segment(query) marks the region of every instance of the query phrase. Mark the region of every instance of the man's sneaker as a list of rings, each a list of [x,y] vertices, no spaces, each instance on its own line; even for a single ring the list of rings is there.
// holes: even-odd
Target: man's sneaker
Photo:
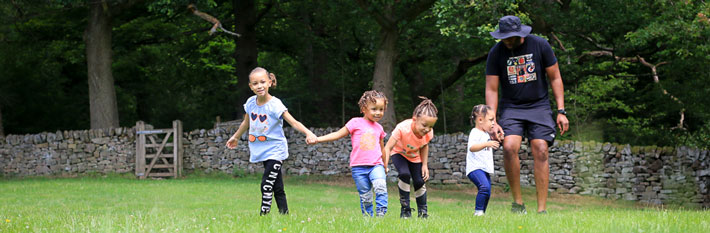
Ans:
[[[547,213],[547,211],[545,210],[543,210],[536,213],[546,215]]]
[[[527,212],[524,204],[518,204],[514,202],[512,204],[511,212],[516,213],[522,214],[526,214]]]
[[[484,215],[484,211],[480,210],[476,210],[474,213],[474,216],[482,216]]]

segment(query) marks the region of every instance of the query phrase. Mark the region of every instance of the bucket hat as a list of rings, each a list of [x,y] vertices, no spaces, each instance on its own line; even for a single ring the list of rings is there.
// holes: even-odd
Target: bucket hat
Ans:
[[[505,16],[501,18],[500,17],[498,29],[495,31],[490,33],[494,38],[499,39],[503,39],[515,36],[525,37],[531,33],[532,27],[522,24],[519,18],[515,16]]]

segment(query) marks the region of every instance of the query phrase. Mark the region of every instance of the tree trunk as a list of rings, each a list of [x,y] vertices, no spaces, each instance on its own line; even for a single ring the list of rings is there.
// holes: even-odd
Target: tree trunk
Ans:
[[[235,118],[241,118],[244,114],[244,110],[241,105],[249,96],[253,95],[248,86],[249,80],[249,74],[251,70],[258,66],[257,57],[258,55],[255,28],[257,21],[257,12],[254,0],[234,0],[233,3],[234,14],[236,18],[235,31],[242,36],[235,39],[236,47],[234,57],[235,57],[237,82],[236,86],[230,86],[230,90],[235,90],[237,98],[229,102],[236,107]]]
[[[397,57],[396,45],[399,35],[397,28],[387,28],[383,27],[380,32],[381,40],[376,54],[375,67],[373,77],[373,89],[383,92],[389,100],[389,105],[381,122],[386,132],[390,132],[396,125],[397,121],[394,106],[393,80],[394,72],[394,67]]]
[[[99,1],[89,1],[89,19],[85,36],[90,104],[91,129],[102,128],[119,127],[119,120],[116,96],[111,68],[112,63],[111,34],[110,14],[108,9],[109,5]]]
[[[4,131],[2,119],[2,105],[0,105],[0,137],[4,137],[5,136]]]

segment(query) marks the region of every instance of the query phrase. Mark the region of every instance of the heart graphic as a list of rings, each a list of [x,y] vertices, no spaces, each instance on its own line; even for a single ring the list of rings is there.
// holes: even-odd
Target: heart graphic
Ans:
[[[255,121],[257,118],[257,114],[253,113],[250,114],[252,121]]]
[[[267,115],[260,115],[262,114],[258,115],[260,121],[263,122],[267,120]]]

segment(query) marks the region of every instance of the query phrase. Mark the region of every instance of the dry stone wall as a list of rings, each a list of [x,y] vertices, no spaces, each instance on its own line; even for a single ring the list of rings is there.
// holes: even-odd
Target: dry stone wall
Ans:
[[[596,195],[612,199],[623,199],[652,204],[677,204],[696,207],[710,207],[710,156],[708,151],[685,147],[636,147],[606,143],[561,141],[554,144],[550,149],[549,157],[550,169],[550,191],[563,193]],[[135,168],[135,130],[131,128],[71,131],[61,131],[29,135],[10,135],[0,139],[0,173],[4,176],[15,176],[76,175],[84,173],[133,173]],[[184,132],[184,167],[186,171],[257,173],[264,172],[261,164],[249,163],[249,156],[245,134],[236,150],[229,150],[224,145],[226,141],[237,129],[233,126]],[[305,145],[305,137],[291,128],[286,128],[285,132],[289,142],[290,157],[284,162],[284,171],[291,175],[331,175],[350,176],[348,161],[351,147],[349,138],[311,146]],[[437,135],[431,142],[429,164],[431,177],[429,183],[436,184],[470,183],[465,174],[465,157],[467,134]],[[534,185],[533,159],[527,146],[523,145],[519,153],[521,160],[521,184],[527,186]],[[503,155],[502,150],[496,150],[494,154],[495,172],[492,177],[493,183],[499,185],[507,183],[502,165]],[[336,131],[337,127],[312,130],[318,135]],[[393,182],[396,178],[396,170],[390,165],[389,179]]]

